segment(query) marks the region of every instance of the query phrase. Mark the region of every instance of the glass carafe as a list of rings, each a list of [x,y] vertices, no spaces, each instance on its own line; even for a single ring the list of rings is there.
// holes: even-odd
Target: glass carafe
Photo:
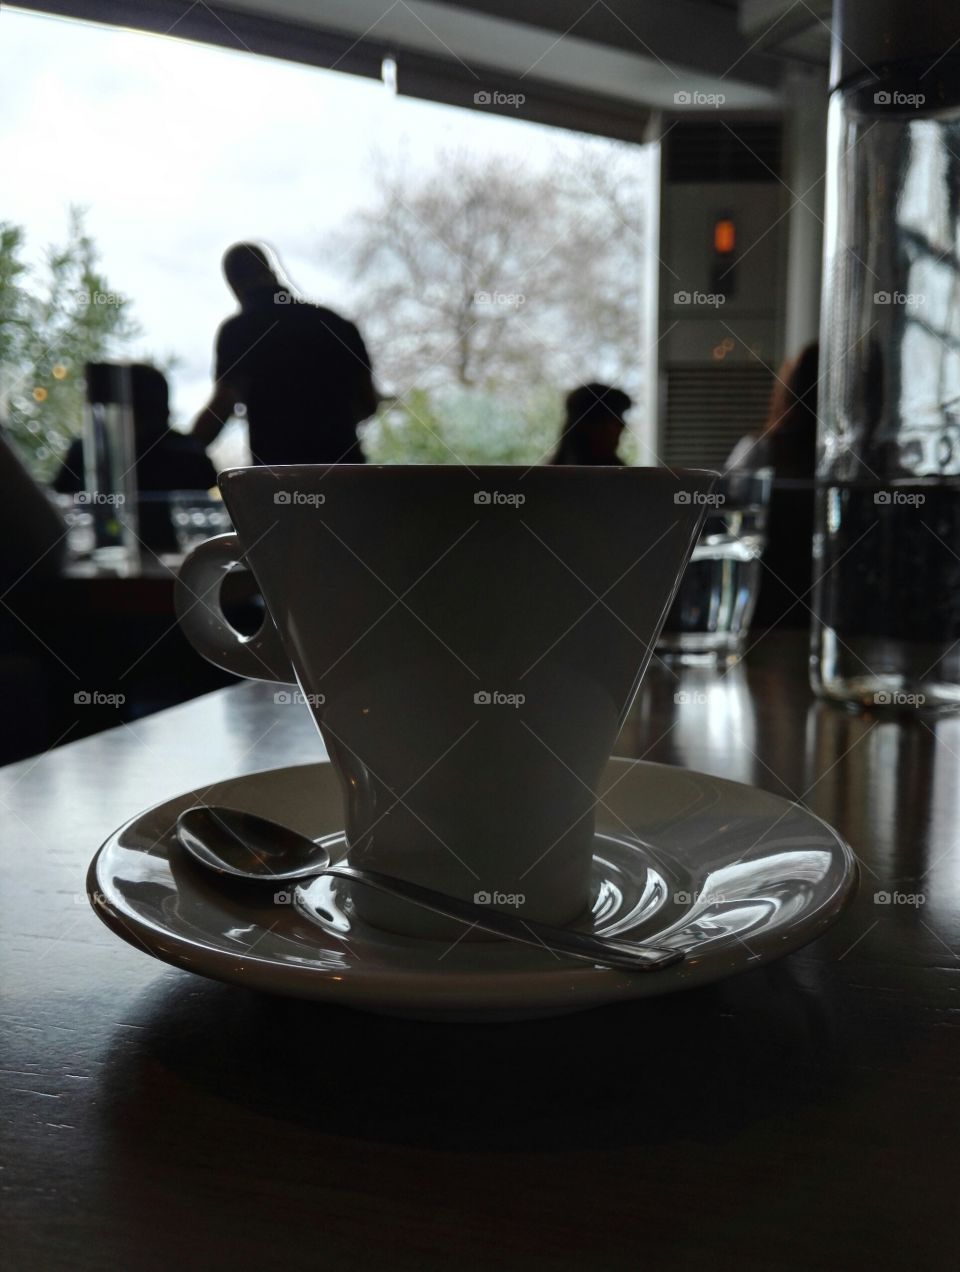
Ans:
[[[929,0],[913,5],[847,0],[835,12],[834,81],[830,110],[824,290],[822,316],[817,522],[814,543],[813,687],[824,696],[853,705],[892,708],[960,708],[960,43],[960,6]]]

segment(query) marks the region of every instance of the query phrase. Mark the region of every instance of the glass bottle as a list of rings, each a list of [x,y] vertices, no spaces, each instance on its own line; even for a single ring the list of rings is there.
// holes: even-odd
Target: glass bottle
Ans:
[[[100,362],[86,364],[87,403],[84,430],[85,491],[76,498],[86,503],[93,520],[94,545],[91,558],[98,564],[123,570],[135,568],[139,561],[139,551],[135,440],[130,369],[128,364]]]

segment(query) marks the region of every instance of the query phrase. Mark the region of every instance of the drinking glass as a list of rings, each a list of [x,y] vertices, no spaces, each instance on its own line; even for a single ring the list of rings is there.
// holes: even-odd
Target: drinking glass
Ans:
[[[170,494],[170,515],[179,551],[186,554],[200,543],[215,536],[233,531],[232,522],[222,500],[198,491],[177,491]]]
[[[767,468],[751,471],[735,470],[719,478],[712,493],[704,497],[709,504],[703,528],[675,597],[656,650],[681,662],[712,662],[735,659],[742,651],[757,599],[773,470]]]
[[[85,467],[85,488],[76,494],[76,502],[85,506],[91,515],[94,538],[92,557],[96,563],[122,570],[135,569],[139,562],[140,537],[137,515],[136,453],[130,368],[128,363],[86,363],[85,368],[87,399],[84,421],[83,444]]]

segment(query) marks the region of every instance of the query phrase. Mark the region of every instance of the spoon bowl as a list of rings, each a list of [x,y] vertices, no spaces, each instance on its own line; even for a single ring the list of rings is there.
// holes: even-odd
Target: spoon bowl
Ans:
[[[281,883],[313,878],[323,873],[330,864],[330,853],[320,844],[286,826],[248,812],[213,806],[196,806],[181,813],[177,820],[177,833],[181,844],[190,855],[203,866],[220,874],[263,883]]]

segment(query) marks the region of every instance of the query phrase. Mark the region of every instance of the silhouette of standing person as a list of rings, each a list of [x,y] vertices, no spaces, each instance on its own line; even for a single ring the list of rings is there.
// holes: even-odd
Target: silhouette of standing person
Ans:
[[[810,618],[809,602],[814,580],[812,551],[815,522],[815,479],[818,423],[819,343],[811,342],[793,359],[781,366],[772,389],[767,421],[761,434],[742,437],[726,461],[727,469],[733,471],[773,467],[774,479],[767,516],[766,545],[763,552],[759,594],[751,625],[753,629],[808,626]],[[869,393],[862,398],[868,410],[872,404]]]
[[[356,326],[331,310],[302,300],[279,280],[277,269],[263,248],[253,243],[240,243],[229,248],[223,259],[224,277],[240,303],[240,312],[225,321],[217,334],[213,394],[194,422],[192,434],[204,447],[213,442],[239,403],[245,407],[253,463],[264,465],[358,463],[365,461],[357,439],[357,425],[374,413],[378,402],[368,353]]]
[[[588,383],[570,391],[565,402],[565,419],[557,449],[548,463],[555,465],[622,465],[616,451],[626,423],[623,417],[632,404],[630,397],[622,390],[615,387],[597,383]]]

